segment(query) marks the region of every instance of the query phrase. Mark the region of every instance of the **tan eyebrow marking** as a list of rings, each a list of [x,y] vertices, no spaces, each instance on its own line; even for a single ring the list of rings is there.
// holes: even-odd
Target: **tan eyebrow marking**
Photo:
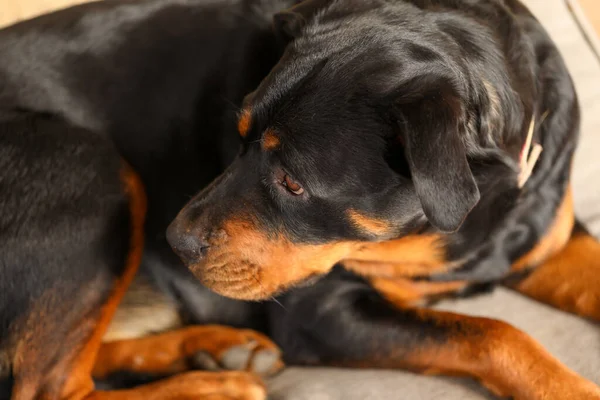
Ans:
[[[262,148],[267,151],[274,150],[279,147],[281,143],[280,139],[275,131],[271,129],[267,129],[263,135],[262,142]]]
[[[246,137],[250,128],[252,115],[251,114],[251,110],[247,108],[243,110],[238,121],[238,131],[241,137]]]

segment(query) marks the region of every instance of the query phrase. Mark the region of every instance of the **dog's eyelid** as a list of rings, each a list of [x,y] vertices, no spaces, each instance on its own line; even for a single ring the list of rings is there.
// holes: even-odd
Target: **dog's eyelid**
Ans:
[[[289,175],[285,174],[283,179],[282,184],[288,191],[296,195],[302,195],[305,191],[305,189],[296,181]]]
[[[307,193],[305,185],[301,181],[296,178],[294,173],[290,173],[288,168],[285,167],[281,161],[277,158],[273,166],[273,173],[274,179],[276,184],[280,186],[292,194],[299,197]]]

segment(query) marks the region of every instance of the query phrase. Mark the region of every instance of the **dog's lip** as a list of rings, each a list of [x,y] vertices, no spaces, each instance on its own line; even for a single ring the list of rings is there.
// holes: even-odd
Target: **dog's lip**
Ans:
[[[198,263],[190,266],[190,269],[199,280],[204,281],[223,283],[229,282],[252,281],[257,279],[257,269],[250,267],[232,267],[230,262],[220,262],[218,263]]]
[[[218,294],[230,298],[248,301],[258,301],[267,299],[273,294],[267,288],[261,285],[257,275],[259,270],[250,264],[242,264],[238,265],[220,257],[212,263],[202,262],[190,266],[190,269],[197,279],[206,287]]]
[[[235,258],[233,254],[227,252],[219,251],[221,249],[215,248],[210,248],[206,257],[194,263],[187,265],[190,270],[201,275],[208,273],[212,274],[216,274],[220,271],[228,270],[228,275],[230,275],[229,270],[230,265],[235,264],[230,261]]]
[[[250,301],[260,301],[269,299],[273,296],[274,292],[269,292],[262,286],[258,284],[255,280],[246,278],[236,279],[238,280],[216,279],[210,278],[206,279],[200,278],[200,282],[208,288],[218,294],[222,296],[239,300]]]
[[[266,300],[294,288],[305,288],[313,285],[320,280],[323,275],[317,273],[309,275],[297,281],[287,281],[277,282],[275,289],[273,285],[263,284],[260,280],[260,271],[263,269],[251,263],[246,263],[232,262],[231,258],[233,255],[229,253],[224,253],[212,256],[212,261],[204,260],[189,267],[199,281],[208,288],[221,295],[228,297],[244,300],[257,301]]]

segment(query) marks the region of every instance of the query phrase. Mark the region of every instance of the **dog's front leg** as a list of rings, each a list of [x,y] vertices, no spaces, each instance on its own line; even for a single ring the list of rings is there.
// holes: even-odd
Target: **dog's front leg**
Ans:
[[[303,313],[303,318],[283,321],[274,332],[276,339],[282,346],[287,361],[291,364],[321,364],[346,367],[377,368],[401,368],[428,374],[463,375],[475,378],[497,395],[522,400],[584,400],[600,399],[600,388],[569,369],[552,356],[530,336],[506,323],[497,320],[460,315],[428,309],[405,308],[404,296],[397,298],[391,284],[374,289],[363,282],[353,281],[348,282],[326,278],[323,282],[282,300],[289,313]]]

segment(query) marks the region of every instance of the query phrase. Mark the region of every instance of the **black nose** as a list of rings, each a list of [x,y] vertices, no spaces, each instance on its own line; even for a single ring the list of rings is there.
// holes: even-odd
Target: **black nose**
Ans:
[[[176,223],[172,223],[168,228],[166,237],[168,242],[177,255],[180,257],[185,264],[193,264],[199,262],[207,253],[210,246],[204,236],[192,229],[181,229]]]

